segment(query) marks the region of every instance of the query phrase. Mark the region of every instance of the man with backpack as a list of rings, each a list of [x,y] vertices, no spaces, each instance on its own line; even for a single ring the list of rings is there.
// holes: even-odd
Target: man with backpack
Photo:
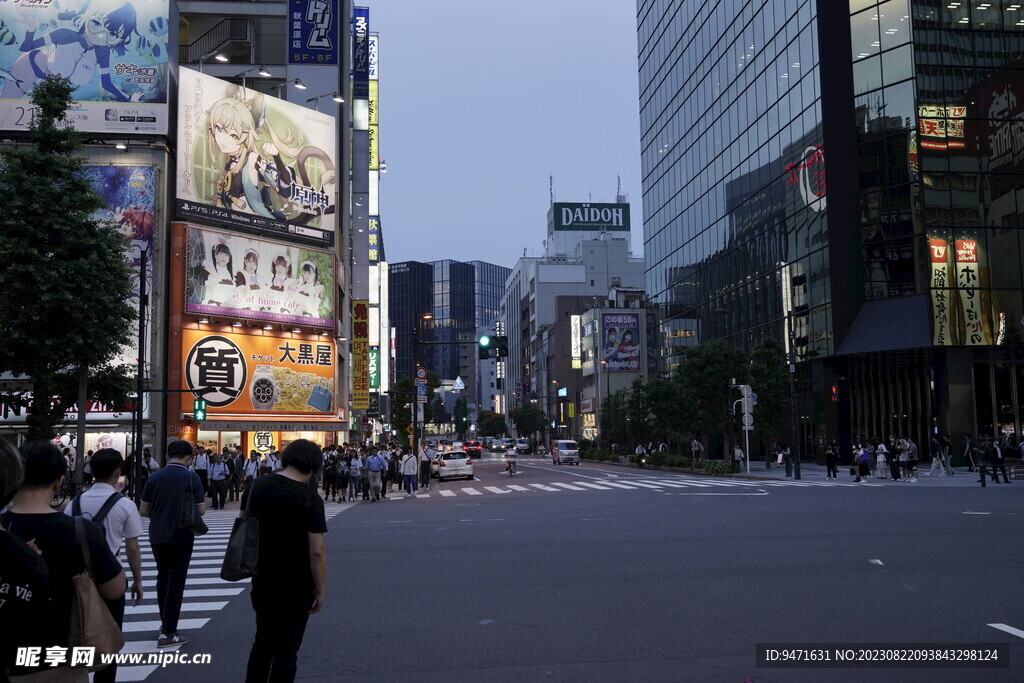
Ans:
[[[95,482],[91,488],[75,497],[65,508],[65,514],[74,517],[81,517],[100,528],[111,551],[123,567],[124,563],[119,556],[122,545],[126,548],[126,556],[132,576],[131,591],[134,605],[140,605],[144,594],[142,582],[142,560],[139,539],[142,533],[141,517],[134,504],[115,489],[121,474],[123,459],[120,453],[114,449],[104,448],[96,452],[91,459],[93,474]],[[123,593],[119,598],[105,601],[120,628],[123,624],[126,600]],[[112,682],[116,680],[117,663],[112,663],[95,674],[94,683]]]

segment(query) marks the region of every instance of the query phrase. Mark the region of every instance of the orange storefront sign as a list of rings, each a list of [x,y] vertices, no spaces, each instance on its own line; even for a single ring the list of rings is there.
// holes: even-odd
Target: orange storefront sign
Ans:
[[[191,390],[182,394],[181,412],[191,414],[195,397],[207,400],[207,413],[212,416],[294,416],[307,418],[317,415],[333,418],[335,383],[335,345],[328,339],[312,341],[240,334],[214,333],[187,329],[182,331],[182,387]]]

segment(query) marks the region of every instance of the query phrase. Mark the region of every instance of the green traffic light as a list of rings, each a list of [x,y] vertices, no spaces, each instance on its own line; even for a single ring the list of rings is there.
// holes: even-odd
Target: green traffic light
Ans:
[[[479,345],[482,347],[489,347],[491,339],[488,335],[482,335],[479,339]]]

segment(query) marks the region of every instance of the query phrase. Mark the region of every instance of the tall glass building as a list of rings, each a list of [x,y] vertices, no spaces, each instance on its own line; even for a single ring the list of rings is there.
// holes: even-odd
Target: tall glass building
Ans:
[[[663,312],[661,362],[664,370],[675,368],[688,345],[719,337],[745,348],[771,336],[784,343],[798,364],[799,442],[804,453],[820,452],[823,441],[911,435],[924,444],[934,432],[1014,438],[1024,433],[1024,373],[1020,228],[1024,178],[1024,8],[1021,3],[936,0],[725,0],[714,4],[684,0],[637,0],[646,279],[648,291]]]

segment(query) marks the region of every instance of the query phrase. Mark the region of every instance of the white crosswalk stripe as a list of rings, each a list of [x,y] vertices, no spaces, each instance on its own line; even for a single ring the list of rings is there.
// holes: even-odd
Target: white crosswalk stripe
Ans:
[[[559,489],[553,487],[538,483],[533,483],[529,485],[540,490],[547,491],[559,491]]]
[[[461,490],[465,492],[469,495],[474,496],[485,495],[474,488],[466,487],[461,489]]]
[[[445,490],[438,491],[442,497],[454,497],[458,494],[454,493],[456,492]]]
[[[585,490],[585,488],[571,484],[560,482],[552,482],[552,485],[570,490],[578,491]]]
[[[493,486],[485,486],[484,489],[497,494],[507,494],[511,492],[511,491],[503,489]]]

